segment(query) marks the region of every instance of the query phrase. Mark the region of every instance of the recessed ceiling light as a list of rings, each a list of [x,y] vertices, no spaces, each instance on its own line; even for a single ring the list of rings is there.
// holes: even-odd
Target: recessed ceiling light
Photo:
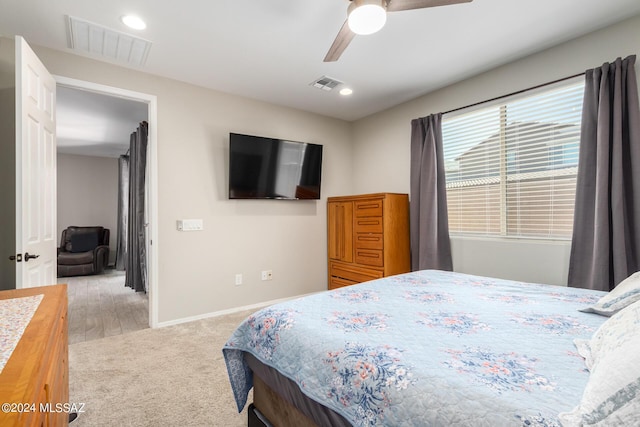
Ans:
[[[121,17],[121,19],[124,24],[133,29],[140,30],[142,30],[146,28],[146,23],[140,18],[136,16],[132,15],[126,15]]]
[[[342,88],[339,93],[344,96],[347,96],[352,94],[353,93],[352,89],[348,88]]]

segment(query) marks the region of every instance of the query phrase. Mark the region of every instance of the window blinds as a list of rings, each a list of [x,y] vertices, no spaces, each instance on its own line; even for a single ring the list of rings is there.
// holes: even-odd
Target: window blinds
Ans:
[[[443,118],[443,141],[450,234],[531,238],[571,238],[572,229],[583,91],[584,83],[579,79],[542,91],[526,92],[512,100]]]

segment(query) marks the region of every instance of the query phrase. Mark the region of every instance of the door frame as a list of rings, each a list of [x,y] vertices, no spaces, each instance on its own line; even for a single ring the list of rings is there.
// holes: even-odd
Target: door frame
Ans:
[[[158,227],[158,182],[157,127],[157,97],[153,95],[76,79],[54,75],[57,85],[131,100],[146,103],[148,107],[148,160],[147,164],[148,172],[148,179],[147,183],[149,203],[149,229],[150,235],[148,240],[150,244],[148,256],[148,287],[149,309],[149,327],[158,328],[158,307],[159,293],[158,256],[159,250]]]

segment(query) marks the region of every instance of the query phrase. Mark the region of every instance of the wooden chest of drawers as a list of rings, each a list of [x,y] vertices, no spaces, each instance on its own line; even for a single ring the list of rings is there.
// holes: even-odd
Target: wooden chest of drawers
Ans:
[[[40,287],[5,291],[0,292],[0,299],[18,298],[42,294],[44,296],[0,375],[0,403],[14,405],[15,409],[23,409],[20,411],[0,412],[0,426],[7,427],[13,426],[20,427],[36,426],[41,427],[68,426],[68,413],[64,412],[64,405],[69,404],[68,354],[67,292],[65,284]],[[56,404],[62,410],[56,412]]]
[[[328,255],[329,289],[332,289],[378,278],[410,271],[409,215],[408,194],[378,193],[364,195],[328,198]]]

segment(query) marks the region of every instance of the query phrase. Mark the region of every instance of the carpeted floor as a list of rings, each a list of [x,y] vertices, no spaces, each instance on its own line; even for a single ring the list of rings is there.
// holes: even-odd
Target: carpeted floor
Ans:
[[[84,412],[70,425],[74,427],[101,426],[247,426],[246,409],[238,415],[229,383],[221,349],[233,330],[252,311],[246,311],[163,328],[143,330],[122,335],[69,345],[70,404],[83,405]]]

